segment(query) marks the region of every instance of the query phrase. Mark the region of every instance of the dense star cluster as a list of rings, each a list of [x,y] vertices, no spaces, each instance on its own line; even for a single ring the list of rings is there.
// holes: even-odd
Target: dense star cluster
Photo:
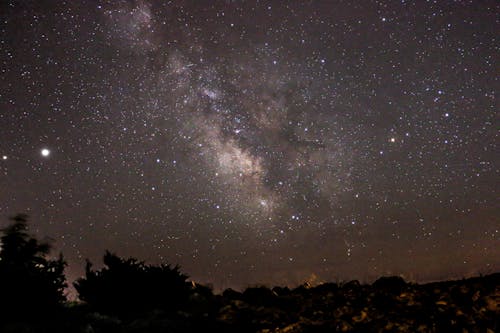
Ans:
[[[495,1],[145,1],[10,1],[0,3],[0,214],[5,217],[23,211],[32,216],[32,227],[38,234],[52,236],[69,261],[69,279],[81,274],[85,257],[95,261],[107,249],[153,262],[179,263],[192,278],[221,287],[239,287],[257,283],[281,284],[340,279],[370,280],[381,275],[396,274],[420,281],[487,273],[500,269],[498,192],[497,101],[498,82],[495,64],[498,59],[499,4]]]

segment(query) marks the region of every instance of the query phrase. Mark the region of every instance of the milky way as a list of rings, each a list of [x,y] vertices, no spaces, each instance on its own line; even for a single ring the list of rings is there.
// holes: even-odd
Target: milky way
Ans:
[[[250,284],[294,284],[309,280],[369,279],[393,273],[419,281],[458,277],[496,271],[500,269],[498,196],[497,113],[498,5],[497,1],[178,1],[4,1],[0,6],[0,54],[2,79],[0,83],[0,211],[6,225],[7,217],[22,211],[31,215],[31,228],[37,235],[53,237],[55,249],[64,253],[70,264],[67,271],[70,280],[81,274],[85,257],[98,263],[105,249],[153,262],[177,263],[195,280],[214,283],[217,288],[246,286]]]

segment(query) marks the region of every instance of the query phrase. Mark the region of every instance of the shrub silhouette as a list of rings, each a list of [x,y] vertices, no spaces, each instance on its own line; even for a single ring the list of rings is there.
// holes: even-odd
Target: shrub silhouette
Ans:
[[[80,299],[85,302],[92,308],[103,313],[114,315],[123,316],[138,314],[155,309],[161,309],[169,311],[174,311],[182,308],[187,302],[192,291],[191,286],[187,281],[188,276],[180,273],[179,266],[162,265],[158,266],[148,265],[134,258],[124,259],[106,251],[103,262],[105,267],[100,270],[92,270],[92,264],[87,262],[85,277],[78,279],[74,284]]]
[[[385,291],[390,293],[397,294],[401,293],[402,291],[407,285],[404,279],[398,276],[390,276],[386,277],[382,277],[378,279],[373,283],[373,287],[379,290]]]
[[[38,241],[27,233],[27,215],[20,214],[10,219],[14,222],[2,230],[0,260],[0,315],[8,320],[25,319],[40,317],[57,308],[65,300],[64,291],[66,285],[64,271],[66,264],[61,255],[58,260],[47,260],[46,257],[52,247],[47,243]]]

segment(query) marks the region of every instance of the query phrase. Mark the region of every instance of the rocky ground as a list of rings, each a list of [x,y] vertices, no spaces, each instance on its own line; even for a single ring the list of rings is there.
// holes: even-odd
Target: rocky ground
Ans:
[[[370,285],[361,285],[356,281],[341,284],[327,283],[313,287],[306,285],[293,289],[277,287],[271,289],[264,287],[248,288],[243,293],[228,289],[220,295],[213,295],[208,288],[199,287],[184,311],[168,313],[161,310],[118,317],[100,314],[80,304],[73,304],[53,318],[45,318],[37,323],[11,323],[0,326],[0,331],[8,333],[15,332],[140,333],[232,332],[284,333],[309,332],[500,332],[500,273],[487,276],[456,281],[449,281],[420,285],[408,283],[397,277],[382,278]]]

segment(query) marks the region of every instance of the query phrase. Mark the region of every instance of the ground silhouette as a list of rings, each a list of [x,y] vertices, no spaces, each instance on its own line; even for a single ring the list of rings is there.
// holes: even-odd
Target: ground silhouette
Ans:
[[[17,215],[10,226],[2,230],[0,260],[0,333],[153,333],[228,332],[254,333],[343,332],[500,332],[500,273],[468,279],[432,283],[420,285],[406,282],[400,277],[382,277],[370,285],[352,281],[341,283],[326,283],[315,286],[305,284],[295,288],[283,287],[269,288],[265,286],[247,288],[242,292],[229,289],[215,295],[210,287],[191,282],[178,266],[165,265],[150,265],[133,258],[124,259],[110,252],[105,252],[102,269],[94,270],[91,263],[87,263],[85,275],[74,283],[79,298],[77,302],[67,302],[62,291],[66,285],[64,274],[65,263],[61,255],[58,259],[47,259],[50,249],[49,243],[39,241],[27,233],[27,216]]]

